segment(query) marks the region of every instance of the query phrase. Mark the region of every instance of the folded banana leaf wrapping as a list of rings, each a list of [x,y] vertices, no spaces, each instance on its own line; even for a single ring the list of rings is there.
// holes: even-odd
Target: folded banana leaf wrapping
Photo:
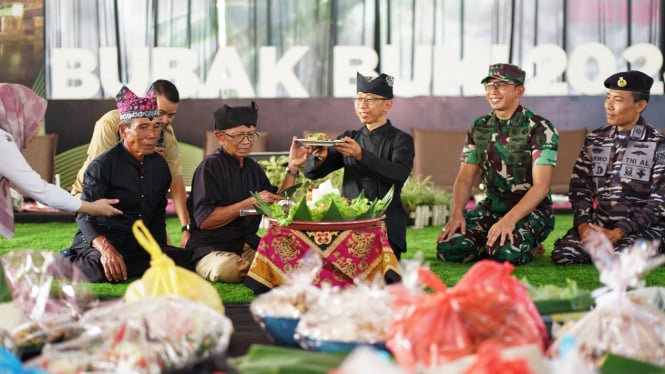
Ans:
[[[362,191],[359,196],[350,200],[334,193],[326,194],[316,201],[308,201],[306,195],[292,204],[288,204],[288,209],[284,209],[285,204],[269,204],[262,200],[257,192],[252,194],[258,202],[254,207],[257,212],[276,220],[279,225],[286,226],[295,221],[300,222],[333,222],[366,220],[380,217],[384,214],[392,200],[394,193],[394,186],[380,199],[369,200]]]

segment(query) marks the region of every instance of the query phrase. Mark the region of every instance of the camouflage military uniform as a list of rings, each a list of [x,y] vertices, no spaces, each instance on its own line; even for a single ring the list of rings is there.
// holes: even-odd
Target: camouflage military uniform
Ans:
[[[476,120],[468,131],[467,138],[461,157],[462,162],[479,165],[482,181],[486,188],[487,197],[479,203],[476,208],[465,212],[466,234],[457,233],[448,241],[437,244],[438,256],[450,262],[467,262],[487,258],[519,264],[529,263],[533,258],[533,249],[547,237],[554,227],[554,217],[551,199],[549,195],[529,214],[516,223],[512,244],[507,240],[502,247],[498,241],[491,247],[487,247],[487,233],[492,225],[502,218],[526,193],[533,184],[532,169],[535,165],[556,165],[556,154],[558,147],[558,134],[550,122],[520,105],[509,120],[499,120],[493,112]]]
[[[577,227],[584,223],[594,223],[609,229],[620,228],[627,235],[616,243],[617,251],[634,243],[637,239],[660,240],[662,250],[665,237],[665,149],[665,137],[648,124],[641,117],[632,131],[621,132],[614,126],[606,126],[588,134],[584,146],[574,167],[570,185],[569,197],[574,210],[574,224],[564,237],[556,241],[551,259],[558,264],[591,263],[591,259],[583,247],[579,237]],[[596,199],[598,205],[593,207]]]

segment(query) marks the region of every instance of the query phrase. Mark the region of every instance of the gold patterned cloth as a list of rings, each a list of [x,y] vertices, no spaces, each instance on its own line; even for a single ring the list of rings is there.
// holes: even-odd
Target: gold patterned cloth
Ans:
[[[374,279],[375,275],[381,274],[388,284],[400,280],[398,261],[389,243],[384,222],[379,221],[367,227],[342,230],[337,230],[328,223],[320,230],[298,230],[272,223],[260,242],[244,284],[258,294],[282,284],[286,273],[291,272],[299,266],[303,257],[311,249],[315,249],[322,256],[323,266],[313,283],[318,286],[326,284],[343,288],[353,284],[353,279],[369,280]]]

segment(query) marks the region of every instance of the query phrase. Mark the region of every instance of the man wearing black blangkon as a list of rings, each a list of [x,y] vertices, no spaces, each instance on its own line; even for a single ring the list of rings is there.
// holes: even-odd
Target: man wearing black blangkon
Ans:
[[[400,258],[401,254],[407,250],[406,241],[407,214],[401,202],[401,190],[412,169],[415,150],[412,136],[394,126],[386,116],[393,105],[393,90],[394,78],[384,73],[374,77],[365,76],[357,72],[357,94],[353,101],[356,114],[363,126],[358,129],[345,131],[336,138],[344,141],[328,147],[308,147],[310,156],[305,164],[304,173],[307,178],[319,179],[340,168],[344,168],[342,195],[350,199],[356,198],[363,190],[365,197],[371,200],[381,198],[394,186],[393,198],[386,212],[386,223],[388,239],[396,257]]]

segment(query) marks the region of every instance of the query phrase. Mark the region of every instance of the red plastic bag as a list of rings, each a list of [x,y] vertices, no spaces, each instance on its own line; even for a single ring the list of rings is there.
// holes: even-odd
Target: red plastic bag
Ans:
[[[417,272],[419,282],[435,292],[430,293],[401,283],[388,286],[393,297],[394,320],[390,328],[387,344],[400,366],[413,372],[420,367],[433,368],[475,352],[484,341],[493,340],[501,347],[509,347],[527,344],[537,344],[544,350],[548,342],[545,326],[533,303],[527,294],[524,286],[510,275],[514,266],[487,260],[475,264],[454,288],[448,288],[431,270],[420,267]]]
[[[521,318],[519,322],[528,324],[528,326],[521,325],[515,326],[522,332],[530,332],[533,336],[527,340],[535,342],[540,335],[543,350],[548,347],[549,341],[547,330],[538,310],[528,294],[527,287],[511,275],[515,266],[507,262],[501,263],[487,260],[478,262],[465,274],[455,286],[454,291],[471,296],[471,303],[480,299],[480,307],[486,307],[490,313],[493,307],[499,307],[499,305],[490,306],[488,301],[497,301],[502,305],[514,303],[515,308],[519,309],[519,314],[526,314],[527,318]],[[484,300],[480,295],[476,297],[472,296],[479,288],[491,294],[498,295],[495,299]]]
[[[488,340],[478,348],[477,359],[465,372],[465,374],[533,374],[526,359],[521,358],[507,359],[503,359],[501,355],[502,345],[492,340]]]

